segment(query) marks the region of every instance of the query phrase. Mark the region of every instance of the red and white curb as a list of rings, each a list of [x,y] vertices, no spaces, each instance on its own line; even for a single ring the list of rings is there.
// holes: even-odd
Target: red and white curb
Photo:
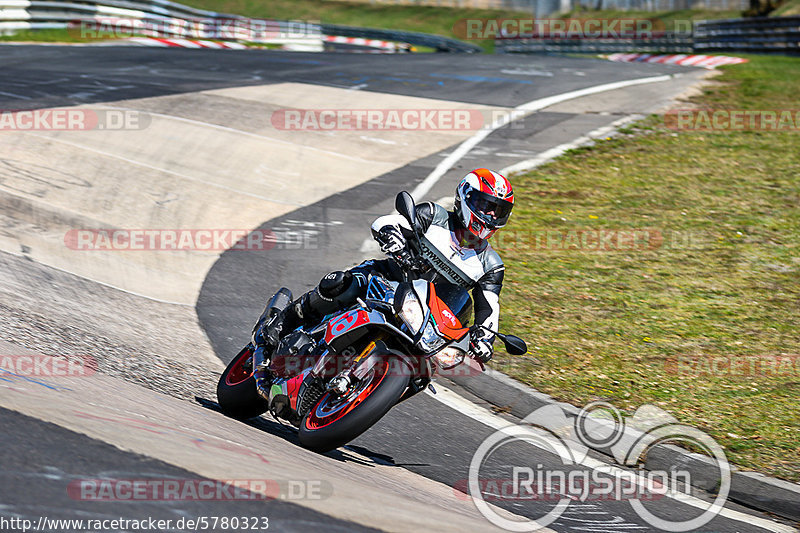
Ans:
[[[243,44],[232,42],[223,42],[203,40],[191,40],[175,38],[139,37],[133,37],[135,38],[125,39],[125,42],[137,44],[145,46],[164,47],[200,48],[217,49],[245,49],[249,48]]]
[[[334,36],[324,36],[323,39],[327,42],[360,46],[365,46],[374,48],[378,48],[386,50],[394,50],[398,48],[397,44],[393,42],[354,37]]]
[[[276,39],[270,42],[277,44],[282,44],[284,49],[300,51],[322,51],[321,41],[328,42],[375,48],[389,52],[394,52],[404,46],[394,42],[353,37],[333,36],[322,36],[321,40],[317,38],[313,39]],[[147,37],[136,37],[123,40],[125,42],[144,46],[165,47],[229,49],[245,49],[249,47],[240,43],[203,40],[193,40],[177,38]]]
[[[619,62],[640,62],[666,64],[672,64],[684,66],[692,66],[712,69],[718,66],[725,65],[744,63],[748,61],[747,59],[728,56],[719,56],[676,54],[671,55],[657,54],[628,53],[617,53],[606,56],[608,60]]]

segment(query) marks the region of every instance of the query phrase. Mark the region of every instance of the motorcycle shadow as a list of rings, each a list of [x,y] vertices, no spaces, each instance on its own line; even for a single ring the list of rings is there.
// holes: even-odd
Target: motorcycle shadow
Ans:
[[[392,457],[373,452],[360,446],[348,445],[342,448],[331,451],[320,455],[345,463],[354,463],[367,466],[397,466]],[[269,418],[267,414],[250,419],[238,421],[258,430],[283,439],[301,448],[296,428]],[[218,403],[212,400],[195,396],[195,401],[202,407],[219,413],[223,413]]]

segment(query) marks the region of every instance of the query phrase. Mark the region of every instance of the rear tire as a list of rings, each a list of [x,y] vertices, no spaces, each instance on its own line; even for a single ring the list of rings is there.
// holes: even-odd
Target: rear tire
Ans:
[[[267,411],[269,403],[259,395],[256,389],[256,384],[252,369],[252,348],[248,345],[239,352],[233,359],[222,374],[217,386],[217,394],[218,402],[223,413],[228,416],[240,420],[246,420],[260,415]],[[250,369],[247,368],[248,359],[250,359]]]
[[[385,356],[380,370],[371,378],[371,382],[379,381],[361,402],[338,418],[333,413],[327,417],[319,415],[331,411],[327,408],[335,405],[335,397],[330,393],[325,393],[301,420],[299,431],[299,441],[304,447],[321,454],[337,448],[353,440],[379,421],[397,402],[408,386],[409,372],[403,362],[395,356]]]

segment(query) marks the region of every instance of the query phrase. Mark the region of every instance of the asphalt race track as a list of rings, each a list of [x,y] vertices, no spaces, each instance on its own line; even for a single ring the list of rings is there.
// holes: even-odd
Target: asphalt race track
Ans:
[[[368,140],[334,132],[323,136],[292,132],[279,141],[299,147],[302,158],[353,158],[353,175],[338,177],[328,161],[304,169],[329,169],[325,174],[288,176],[269,183],[246,179],[282,149],[236,151],[225,135],[247,130],[251,137],[263,134],[270,117],[253,115],[269,97],[269,108],[316,106],[338,97],[352,106],[443,105],[485,110],[507,110],[538,99],[618,81],[672,74],[670,80],[614,90],[553,105],[497,130],[450,168],[425,196],[428,201],[448,198],[458,178],[474,167],[505,168],[625,117],[657,111],[701,78],[699,69],[647,64],[623,64],[585,58],[423,54],[388,55],[63,46],[1,46],[0,110],[123,105],[173,119],[174,125],[154,131],[164,155],[145,162],[122,139],[100,155],[160,173],[148,181],[127,169],[113,175],[97,162],[102,139],[3,132],[0,147],[1,250],[0,307],[8,320],[1,330],[0,353],[89,353],[99,360],[101,372],[90,380],[26,379],[0,373],[0,481],[0,517],[55,518],[123,517],[268,516],[272,531],[375,531],[492,531],[459,487],[464,487],[472,455],[495,428],[453,407],[477,400],[465,393],[449,404],[424,393],[396,407],[379,424],[345,448],[320,457],[298,447],[293,432],[267,417],[245,424],[226,419],[214,410],[214,377],[246,341],[266,298],[282,285],[300,295],[331,270],[349,267],[371,254],[364,246],[371,220],[392,210],[395,193],[413,189],[468,136],[421,132],[417,138],[368,133]],[[211,255],[164,260],[157,256],[99,258],[101,269],[83,256],[63,253],[63,231],[73,227],[220,227],[244,205],[264,201],[234,224],[304,237],[301,247],[284,242],[267,251],[225,251]],[[324,499],[194,502],[93,502],[70,499],[64,486],[83,478],[233,479],[247,477],[317,479],[331,491]],[[576,501],[549,529],[561,532],[661,531],[640,518],[626,501]],[[161,212],[130,222],[113,218],[114,206],[132,190],[164,182],[167,175],[182,179],[173,199],[153,194]],[[725,511],[699,530],[717,532],[793,531],[763,514],[729,503]],[[217,128],[203,139],[218,151],[203,163],[210,175],[233,168],[223,191],[193,177],[192,154],[181,160],[178,153],[199,134],[188,127]],[[517,442],[491,458],[488,471],[500,473],[507,465],[561,467],[554,454]],[[691,503],[667,497],[646,503],[647,509],[665,519],[689,519],[710,496],[698,491]],[[518,517],[539,518],[553,507],[552,501],[493,501]],[[159,299],[152,273],[170,270],[196,280]],[[106,195],[79,206],[53,205],[51,198],[68,191],[83,176],[88,194]],[[61,170],[72,177],[55,185],[35,176],[58,144]],[[24,168],[31,178],[25,188],[13,179],[16,168]],[[103,346],[127,355],[121,370]],[[152,208],[133,202],[126,217]],[[207,218],[196,219],[193,212],[208,204]],[[298,92],[295,100],[287,103],[284,86]],[[423,135],[429,150],[423,154],[418,144]]]

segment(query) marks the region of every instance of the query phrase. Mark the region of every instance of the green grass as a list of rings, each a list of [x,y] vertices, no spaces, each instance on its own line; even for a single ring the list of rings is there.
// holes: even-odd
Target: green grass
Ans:
[[[662,116],[652,116],[616,137],[566,154],[552,163],[514,179],[517,207],[506,232],[524,241],[501,252],[508,266],[503,301],[502,329],[518,333],[530,343],[530,353],[522,358],[499,354],[492,366],[558,399],[579,405],[601,398],[631,413],[636,407],[650,402],[710,434],[724,446],[732,463],[794,481],[800,480],[800,183],[800,132],[707,132],[675,131],[665,128]],[[800,58],[753,56],[748,64],[727,67],[717,82],[694,103],[732,109],[799,109]],[[653,229],[665,238],[651,249],[608,251],[534,249],[523,243],[537,230],[605,229]],[[704,363],[721,358],[771,358],[782,354],[795,355],[793,366],[753,376],[675,369],[674,357],[692,356]]]
[[[0,35],[0,42],[85,42],[95,41],[95,39],[81,38],[73,32],[66,29],[49,29],[47,30],[23,30],[11,35]]]
[[[780,5],[777,9],[771,13],[770,12],[770,16],[781,16],[800,15],[800,0],[789,0]]]

